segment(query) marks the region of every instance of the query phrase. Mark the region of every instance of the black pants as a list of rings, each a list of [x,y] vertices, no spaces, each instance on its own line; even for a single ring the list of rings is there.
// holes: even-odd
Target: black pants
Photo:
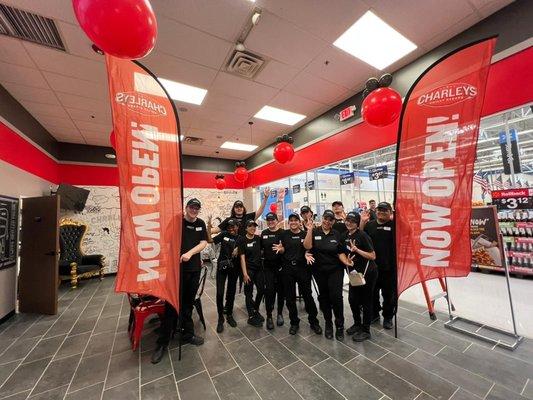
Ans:
[[[181,307],[182,311],[181,320],[181,329],[184,340],[194,336],[194,324],[192,318],[192,313],[196,296],[198,290],[201,271],[184,271],[182,273],[182,277],[183,281],[181,285]],[[166,302],[165,309],[165,317],[161,324],[161,328],[157,343],[163,346],[168,346],[172,332],[176,325],[178,316],[177,312],[172,305]]]
[[[340,266],[335,268],[327,271],[320,271],[314,270],[313,275],[317,284],[319,292],[318,301],[319,299],[320,308],[324,316],[326,327],[332,327],[332,316],[335,315],[335,326],[338,328],[344,328],[343,297],[343,287],[344,269]]]
[[[265,300],[267,316],[271,316],[274,309],[275,301],[277,296],[277,313],[282,314],[284,303],[284,291],[281,276],[281,267],[280,262],[264,261],[265,292]]]
[[[223,307],[226,282],[227,279],[226,304],[226,315],[233,315],[233,310],[238,278],[239,276],[239,269],[236,264],[232,267],[226,268],[225,270],[217,269],[216,276],[216,302],[219,319],[223,319],[224,311],[224,305]]]
[[[317,317],[318,313],[316,305],[312,295],[311,281],[312,277],[309,266],[304,265],[290,266],[284,266],[282,276],[282,282],[285,294],[286,305],[289,311],[290,325],[299,325],[300,320],[298,316],[298,312],[296,304],[296,284],[298,284],[300,297],[301,295],[304,299],[305,309],[308,315],[308,320],[311,325],[319,324]]]
[[[373,308],[374,316],[378,316],[380,310],[382,310],[383,318],[388,319],[393,318],[396,307],[396,273],[392,270],[383,270],[378,267],[378,275],[374,292],[374,304]],[[383,304],[381,307],[379,293],[380,289],[383,300]]]
[[[366,272],[365,277],[366,284],[361,286],[349,286],[349,302],[353,317],[354,323],[357,326],[362,326],[364,331],[370,332],[370,326],[373,315],[374,294],[376,282],[378,278],[378,272],[375,264],[370,264]],[[361,307],[363,314],[363,319],[361,325]]]
[[[244,285],[244,289],[246,306],[248,313],[249,317],[253,316],[258,312],[260,304],[265,293],[265,276],[262,269],[248,269],[247,273],[250,279],[249,283]],[[255,285],[257,292],[255,300],[253,298],[253,288]]]

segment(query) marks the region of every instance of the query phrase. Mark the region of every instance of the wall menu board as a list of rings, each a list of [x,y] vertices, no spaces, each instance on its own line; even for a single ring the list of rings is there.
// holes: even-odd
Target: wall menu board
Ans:
[[[18,233],[19,205],[19,199],[8,197],[0,195],[0,269],[8,268],[16,265],[17,259]]]
[[[516,209],[533,209],[533,188],[521,188],[519,189],[497,190],[491,192],[492,202],[499,210],[503,210],[507,209],[511,210]]]
[[[500,238],[500,230],[495,206],[472,207],[471,226],[470,233],[472,249],[472,265],[481,268],[503,270],[503,257],[504,253],[502,244]]]

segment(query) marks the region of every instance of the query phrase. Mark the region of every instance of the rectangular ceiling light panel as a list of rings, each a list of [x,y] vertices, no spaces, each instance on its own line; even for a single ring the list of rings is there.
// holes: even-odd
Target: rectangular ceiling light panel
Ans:
[[[332,44],[337,47],[368,64],[380,70],[382,70],[416,49],[418,47],[373,13],[368,11],[358,20]]]
[[[177,82],[161,78],[158,79],[167,91],[172,99],[175,100],[198,105],[201,105],[207,93],[207,90]]]
[[[253,117],[257,118],[270,121],[287,125],[294,125],[302,120],[307,117],[301,114],[295,113],[288,111],[269,106],[265,106]]]
[[[238,143],[226,141],[221,146],[221,148],[226,149],[236,150],[250,152],[256,149],[258,146],[254,145]]]

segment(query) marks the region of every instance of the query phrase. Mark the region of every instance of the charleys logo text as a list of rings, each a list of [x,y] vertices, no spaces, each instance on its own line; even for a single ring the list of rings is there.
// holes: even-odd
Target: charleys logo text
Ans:
[[[442,86],[420,96],[417,101],[417,105],[425,105],[435,107],[449,106],[473,98],[477,95],[478,91],[476,87],[465,83],[455,83]]]
[[[142,93],[136,92],[120,92],[116,94],[115,101],[120,104],[127,106],[131,110],[143,115],[150,116],[166,116],[167,114],[166,108],[162,105],[155,102],[150,98]]]

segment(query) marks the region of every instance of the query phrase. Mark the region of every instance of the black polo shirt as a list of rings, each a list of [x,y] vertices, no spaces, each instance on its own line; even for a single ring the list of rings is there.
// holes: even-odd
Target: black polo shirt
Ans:
[[[312,236],[312,253],[315,259],[315,262],[312,267],[319,271],[327,271],[339,267],[341,264],[338,255],[344,252],[340,233],[333,229],[326,235],[320,226],[317,228],[313,229]]]
[[[237,246],[237,242],[240,236],[236,234],[237,235],[231,235],[228,231],[223,231],[213,238],[213,243],[221,245],[219,254],[218,259],[221,260],[232,260],[233,256],[232,255],[233,251]]]
[[[245,228],[246,221],[251,220],[255,220],[255,212],[250,212],[252,213],[248,213],[241,217],[228,217],[221,222],[218,227],[219,227],[221,231],[223,230],[227,230],[228,226],[228,220],[233,219],[237,221],[239,225],[238,226],[238,234],[243,237],[246,233],[246,226]]]
[[[279,262],[281,258],[281,254],[276,254],[276,252],[272,250],[272,245],[281,243],[281,236],[284,231],[282,229],[278,229],[275,231],[271,231],[270,229],[266,229],[261,232],[261,245],[263,253],[263,259],[268,262]]]
[[[378,266],[379,270],[395,270],[396,268],[395,233],[395,225],[394,221],[388,221],[381,225],[377,220],[373,220],[366,223],[364,230],[371,238],[376,254],[376,259],[375,261]]]
[[[354,265],[355,269],[359,272],[363,272],[369,260],[360,255],[359,253],[355,252],[353,253],[349,251],[351,246],[350,241],[353,241],[356,246],[361,250],[366,252],[370,252],[374,251],[371,239],[366,233],[360,230],[356,230],[352,235],[347,230],[343,236],[342,241],[344,244],[344,249],[346,256],[353,257]]]
[[[293,233],[290,229],[282,232],[281,238],[282,244],[284,248],[284,252],[282,256],[282,260],[283,266],[306,265],[305,256],[305,249],[303,243],[306,234],[302,229],[297,233]]]
[[[253,235],[255,236],[251,239],[245,236],[241,236],[238,241],[239,255],[245,254],[246,263],[247,269],[251,270],[255,270],[260,269],[262,264],[261,251],[261,240],[259,235]]]
[[[206,224],[202,219],[198,218],[193,222],[189,222],[183,217],[181,250],[181,254],[183,254],[195,247],[203,240],[207,240],[207,235]],[[191,272],[200,271],[201,267],[201,257],[199,252],[191,257],[189,261],[181,263],[184,271],[189,271]]]
[[[370,221],[375,220],[377,219],[377,215],[375,210],[369,209],[368,211],[370,215],[369,220]]]
[[[333,229],[339,232],[341,235],[345,233],[347,230],[344,219],[341,219],[335,218],[335,221],[333,225]]]

